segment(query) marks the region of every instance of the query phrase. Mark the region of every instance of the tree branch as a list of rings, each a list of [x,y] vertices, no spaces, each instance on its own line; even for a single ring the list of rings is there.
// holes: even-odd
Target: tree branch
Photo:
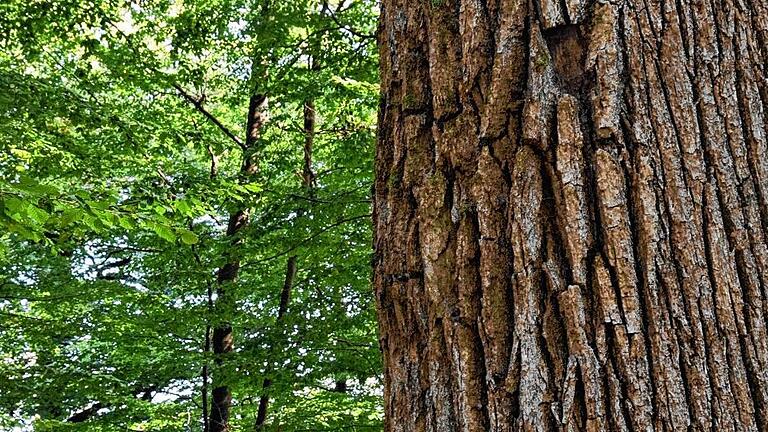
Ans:
[[[179,85],[176,83],[172,83],[173,87],[180,93],[182,97],[193,105],[197,111],[204,115],[204,116],[216,126],[242,149],[245,151],[246,147],[242,140],[238,137],[224,125],[203,106],[201,100],[193,96],[186,91]]]
[[[295,245],[285,250],[265,258],[246,263],[245,265],[259,264],[279,257],[289,253],[324,233],[348,222],[371,217],[371,214],[365,214],[343,219],[324,228],[317,232],[307,237]]]
[[[329,6],[327,1],[323,1],[323,7],[328,13],[328,15],[334,22],[337,25],[342,29],[347,31],[354,36],[358,37],[362,39],[376,39],[376,34],[371,34],[363,33],[354,29],[350,26],[342,24],[336,16],[336,12],[332,10]],[[341,9],[341,4],[338,8]]]

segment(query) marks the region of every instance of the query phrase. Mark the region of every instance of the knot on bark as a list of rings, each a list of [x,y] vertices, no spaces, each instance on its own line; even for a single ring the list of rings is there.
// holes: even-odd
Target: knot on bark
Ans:
[[[574,94],[583,93],[586,68],[585,64],[587,49],[585,41],[587,40],[582,34],[580,26],[576,24],[565,24],[543,30],[542,34],[549,49],[553,64],[553,68],[560,86],[569,93]]]

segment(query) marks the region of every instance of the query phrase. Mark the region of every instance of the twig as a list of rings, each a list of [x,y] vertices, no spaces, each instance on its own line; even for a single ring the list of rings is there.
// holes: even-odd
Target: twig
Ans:
[[[352,221],[371,217],[371,214],[367,214],[363,215],[360,215],[344,219],[328,226],[308,237],[307,237],[295,245],[285,250],[268,257],[247,263],[246,265],[260,264],[282,256],[287,254],[298,248],[300,246],[310,241],[326,232],[346,223]]]

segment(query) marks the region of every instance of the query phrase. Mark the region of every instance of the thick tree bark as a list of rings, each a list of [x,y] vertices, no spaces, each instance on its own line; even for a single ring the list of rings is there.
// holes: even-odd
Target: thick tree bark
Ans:
[[[595,431],[768,430],[768,291],[768,167],[765,110],[768,103],[768,4],[763,0],[686,1],[658,2],[646,0],[607,2],[581,0],[440,0],[424,1],[384,0],[379,34],[382,86],[375,192],[375,281],[385,373],[386,431]]]
[[[211,405],[209,426],[210,432],[225,432],[229,430],[229,418],[232,396],[227,383],[229,379],[225,362],[226,355],[233,350],[234,344],[231,324],[223,320],[214,327],[212,340],[213,350],[216,357],[217,371],[213,378],[215,385],[211,393]],[[220,316],[228,316],[234,309],[235,300],[228,285],[236,281],[240,266],[240,260],[236,252],[237,247],[241,241],[240,233],[249,223],[249,209],[241,208],[233,212],[230,216],[226,236],[230,239],[232,247],[228,254],[229,261],[219,269],[217,276],[217,283],[216,287],[217,299],[214,306],[214,313]],[[256,174],[258,167],[256,146],[262,126],[266,120],[266,112],[267,96],[260,94],[253,94],[250,99],[246,130],[246,138],[243,154],[243,163],[239,172],[244,182]]]

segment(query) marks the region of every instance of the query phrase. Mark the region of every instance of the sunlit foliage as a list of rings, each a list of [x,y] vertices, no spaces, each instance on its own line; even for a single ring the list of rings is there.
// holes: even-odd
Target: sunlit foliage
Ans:
[[[236,333],[236,352],[226,361],[232,369],[233,430],[251,430],[266,373],[274,380],[267,430],[381,430],[379,365],[370,278],[370,192],[377,97],[375,30],[376,4],[371,1],[167,0],[159,1],[51,1],[9,0],[0,5],[0,430],[71,431],[202,431],[203,366],[213,364],[213,356],[205,351],[205,327],[231,321]],[[224,236],[228,214],[238,208],[250,208],[253,222],[239,234],[240,279],[230,287],[236,302],[229,316],[213,315],[208,295],[232,242]],[[258,143],[259,174],[252,182],[242,182],[239,173],[249,97],[256,91],[269,95],[268,119]],[[317,118],[312,167],[317,181],[311,193],[302,185],[303,105],[312,99]],[[298,271],[286,319],[276,323],[276,311],[287,259],[297,255]]]

